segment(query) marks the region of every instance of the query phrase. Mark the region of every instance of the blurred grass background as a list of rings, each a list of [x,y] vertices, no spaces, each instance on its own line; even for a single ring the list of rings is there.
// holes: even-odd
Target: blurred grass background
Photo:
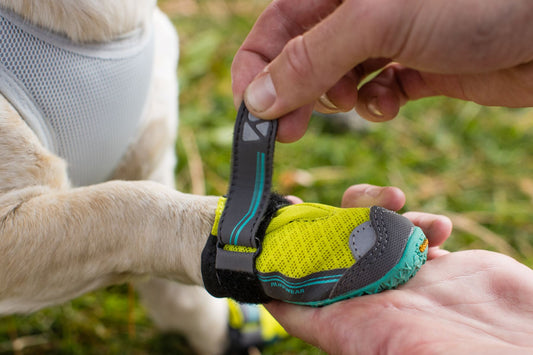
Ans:
[[[313,117],[307,135],[297,143],[288,145],[278,144],[276,150],[274,186],[279,192],[299,195],[305,200],[338,205],[345,188],[356,183],[399,186],[408,195],[405,210],[417,210],[445,214],[454,221],[454,233],[444,246],[450,250],[480,248],[498,251],[512,256],[531,267],[533,263],[533,229],[531,204],[533,200],[533,132],[533,112],[528,109],[488,108],[447,98],[432,98],[410,103],[394,121],[379,124],[360,122],[349,126],[324,117]],[[226,193],[233,123],[235,112],[232,99],[230,69],[233,56],[267,0],[159,0],[160,7],[169,15],[180,32],[180,138],[177,144],[179,159],[176,175],[179,189],[188,192],[220,195]],[[120,285],[91,293],[63,305],[46,309],[29,316],[13,316],[0,319],[0,354],[190,354],[191,350],[180,336],[158,334],[129,285]],[[264,354],[316,354],[320,351],[296,339],[290,339],[265,350]]]

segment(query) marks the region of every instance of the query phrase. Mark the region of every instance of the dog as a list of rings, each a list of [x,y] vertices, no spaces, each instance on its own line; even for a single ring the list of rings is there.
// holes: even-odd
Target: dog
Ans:
[[[188,195],[174,190],[175,143],[177,128],[177,72],[178,40],[172,24],[157,7],[155,0],[0,0],[1,17],[0,90],[0,315],[31,312],[67,301],[95,289],[132,280],[154,321],[160,329],[181,332],[200,354],[216,354],[223,350],[227,341],[227,306],[225,300],[212,298],[201,286],[200,255],[214,221],[217,197]]]

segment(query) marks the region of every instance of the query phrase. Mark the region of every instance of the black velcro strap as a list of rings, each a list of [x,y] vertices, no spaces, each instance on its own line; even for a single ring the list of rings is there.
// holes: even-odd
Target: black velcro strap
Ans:
[[[205,288],[212,295],[216,297],[230,297],[240,302],[249,303],[267,303],[272,299],[263,293],[260,282],[255,275],[255,266],[253,266],[253,272],[235,270],[217,269],[216,264],[219,260],[217,257],[221,251],[226,252],[218,242],[218,238],[212,235],[210,235],[202,253],[202,276]],[[265,234],[266,230],[277,210],[291,203],[280,195],[272,193],[269,197],[269,202],[263,218],[257,231],[258,238],[262,240]],[[254,259],[260,253],[260,249],[252,255]]]
[[[259,255],[266,228],[276,210],[283,204],[288,204],[286,200],[271,196],[272,169],[275,141],[277,130],[277,120],[267,121],[254,117],[242,103],[238,112],[234,130],[232,153],[232,167],[229,190],[224,210],[219,221],[216,240],[210,236],[202,255],[202,272],[206,289],[216,297],[231,297],[244,302],[264,303],[270,299],[264,293],[256,276],[255,259]],[[227,245],[255,248],[256,252],[228,250],[223,248]]]
[[[272,167],[276,133],[277,129],[277,120],[269,121],[262,120],[251,115],[243,103],[237,115],[234,131],[232,155],[232,167],[229,190],[225,207],[219,223],[218,234],[219,242],[224,245],[229,244],[256,248],[260,245],[260,241],[256,239],[256,233],[269,201],[272,177]]]

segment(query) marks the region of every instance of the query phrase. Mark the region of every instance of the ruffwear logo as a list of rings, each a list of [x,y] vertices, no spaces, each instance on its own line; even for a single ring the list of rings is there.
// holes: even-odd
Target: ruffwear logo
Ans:
[[[296,295],[305,293],[305,288],[293,289],[291,289],[286,286],[280,282],[277,282],[275,281],[270,283],[270,286],[274,288],[276,287],[281,288],[290,294]]]
[[[248,119],[244,122],[242,136],[242,140],[246,142],[251,142],[260,140],[266,138],[268,134],[270,128],[272,124],[272,121],[268,121],[262,120],[254,116],[250,113],[248,113]]]

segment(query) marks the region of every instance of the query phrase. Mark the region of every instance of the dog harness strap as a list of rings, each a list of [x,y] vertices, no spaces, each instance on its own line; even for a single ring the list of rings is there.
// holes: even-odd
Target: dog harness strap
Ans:
[[[238,112],[234,131],[232,161],[232,167],[229,191],[226,204],[219,223],[218,235],[219,245],[235,245],[255,248],[259,247],[261,241],[257,239],[257,232],[269,202],[272,177],[272,166],[275,140],[277,129],[277,121],[264,121],[253,116],[247,109],[243,103]],[[227,265],[221,264],[220,268],[233,269],[232,263]]]

